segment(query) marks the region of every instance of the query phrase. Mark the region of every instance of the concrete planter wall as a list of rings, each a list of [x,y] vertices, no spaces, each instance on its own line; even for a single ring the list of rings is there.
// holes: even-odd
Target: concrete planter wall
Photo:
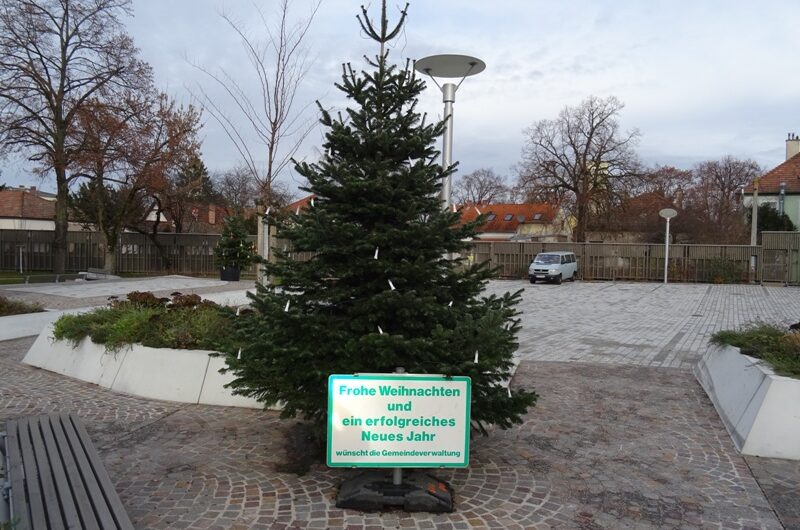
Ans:
[[[757,359],[741,354],[738,348],[728,346],[713,349],[704,355],[694,370],[695,376],[710,398],[741,454],[758,456],[800,460],[800,380],[776,375],[769,367]]]
[[[234,379],[231,374],[220,374],[219,370],[225,366],[223,358],[208,356],[212,352],[200,350],[182,350],[162,348],[151,348],[140,345],[133,345],[116,352],[106,352],[104,345],[96,344],[86,337],[74,349],[69,342],[54,340],[52,333],[52,325],[48,325],[39,335],[22,362],[26,364],[95,384],[119,392],[148,398],[188,403],[255,408],[262,408],[262,404],[253,399],[234,395],[222,386]]]

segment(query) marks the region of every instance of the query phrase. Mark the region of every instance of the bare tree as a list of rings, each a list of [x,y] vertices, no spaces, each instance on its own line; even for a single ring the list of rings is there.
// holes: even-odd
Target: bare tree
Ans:
[[[755,161],[748,159],[739,159],[727,156],[719,160],[702,162],[694,166],[692,187],[686,191],[684,207],[692,221],[690,228],[693,241],[703,243],[741,243],[745,241],[746,231],[745,216],[741,208],[741,189],[764,172]]]
[[[672,199],[679,203],[685,193],[692,185],[693,175],[691,170],[684,170],[671,166],[658,166],[644,170],[638,187],[631,191],[635,193],[655,193],[664,197]]]
[[[258,84],[258,97],[252,97],[241,83],[243,72],[232,73],[222,68],[216,71],[195,64],[227,97],[228,102],[258,140],[259,147],[250,146],[248,135],[224,105],[212,96],[202,87],[198,87],[199,97],[208,112],[221,126],[239,153],[245,166],[256,183],[263,202],[270,206],[273,202],[274,185],[315,124],[303,117],[306,105],[298,106],[295,101],[298,89],[308,71],[311,64],[304,42],[319,5],[315,4],[309,16],[294,23],[289,19],[289,0],[281,0],[277,10],[278,23],[272,24],[263,10],[256,8],[259,18],[269,37],[265,40],[259,40],[247,34],[242,25],[223,13],[222,18],[239,37]],[[266,158],[264,167],[258,161]]]
[[[501,203],[509,200],[510,190],[504,177],[496,174],[492,169],[481,168],[476,170],[469,174],[465,175],[456,181],[453,192],[455,204],[461,204]]]
[[[237,166],[220,173],[215,176],[215,187],[226,208],[232,213],[239,215],[243,213],[246,208],[254,206],[254,198],[257,197],[257,190],[249,169],[245,166]]]
[[[79,111],[99,92],[128,88],[150,79],[150,67],[138,59],[138,52],[129,36],[124,33],[119,17],[129,13],[130,0],[4,0],[0,6],[0,143],[5,149],[25,152],[43,174],[51,171],[55,174],[57,195],[55,214],[54,271],[61,274],[65,268],[69,184],[73,177],[68,174],[68,168],[83,146],[73,141],[72,130]]]
[[[618,203],[623,191],[634,183],[640,172],[638,158],[634,150],[639,135],[638,131],[622,132],[617,119],[624,105],[616,97],[600,98],[591,96],[576,107],[566,106],[555,120],[540,120],[525,130],[526,140],[518,170],[518,187],[525,192],[528,200],[558,202],[576,217],[575,240],[584,242],[587,224],[591,216]]]

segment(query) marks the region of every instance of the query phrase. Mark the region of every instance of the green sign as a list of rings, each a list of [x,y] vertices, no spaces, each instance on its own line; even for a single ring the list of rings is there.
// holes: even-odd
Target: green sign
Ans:
[[[439,375],[415,374],[359,374],[355,375],[330,375],[329,382],[327,463],[331,467],[467,467],[469,458],[470,406],[471,381],[469,377],[446,377]]]

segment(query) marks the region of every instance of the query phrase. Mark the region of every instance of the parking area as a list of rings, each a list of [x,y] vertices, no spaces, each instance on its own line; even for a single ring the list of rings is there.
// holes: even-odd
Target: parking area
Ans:
[[[708,339],[716,330],[735,328],[756,320],[787,325],[800,321],[800,288],[750,285],[669,284],[608,282],[566,282],[562,284],[532,284],[521,280],[491,281],[488,292],[497,294],[524,288],[520,305],[522,328],[519,338],[519,354],[522,360],[605,363],[689,369],[709,347]]]

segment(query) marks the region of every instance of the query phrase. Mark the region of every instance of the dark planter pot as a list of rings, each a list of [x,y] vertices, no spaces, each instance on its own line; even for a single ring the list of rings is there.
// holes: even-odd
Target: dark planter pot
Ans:
[[[223,281],[240,281],[240,269],[237,267],[224,267],[220,269],[220,279]]]

